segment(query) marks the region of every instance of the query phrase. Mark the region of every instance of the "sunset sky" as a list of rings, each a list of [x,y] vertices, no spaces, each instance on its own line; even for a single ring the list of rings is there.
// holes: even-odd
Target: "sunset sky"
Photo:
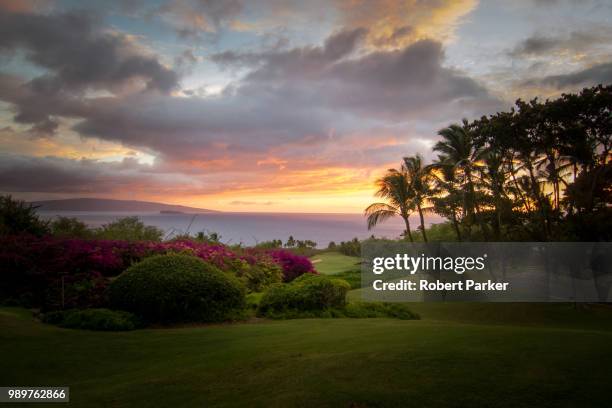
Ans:
[[[96,197],[158,201],[228,211],[331,212],[358,213],[373,200],[373,182],[386,168],[398,166],[402,156],[420,153],[429,159],[438,129],[464,117],[474,118],[510,107],[516,98],[549,97],[599,83],[612,83],[612,3],[608,1],[540,0],[510,1],[328,0],[293,1],[269,0],[66,1],[0,0],[0,191],[28,200],[80,197]]]

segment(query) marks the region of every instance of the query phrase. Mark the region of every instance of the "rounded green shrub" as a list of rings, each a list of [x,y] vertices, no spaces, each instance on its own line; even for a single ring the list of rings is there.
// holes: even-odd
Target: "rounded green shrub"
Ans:
[[[136,316],[131,313],[123,311],[115,311],[101,308],[99,309],[85,309],[81,310],[75,309],[63,311],[57,311],[46,313],[42,316],[42,321],[46,323],[53,324],[67,328],[104,331],[124,331],[133,330],[139,327],[141,322]]]
[[[282,282],[283,276],[282,268],[271,260],[265,259],[256,261],[258,262],[251,264],[243,260],[238,260],[234,262],[231,268],[232,272],[243,281],[249,292],[260,292],[273,284]]]
[[[221,271],[216,267],[196,257],[177,254],[169,254],[150,257],[130,267],[112,282],[109,288],[109,302],[113,308],[131,312],[151,323],[200,322],[215,322],[231,319],[241,314],[245,307],[245,288],[238,279]]]
[[[294,312],[315,312],[337,308],[343,308],[346,304],[346,295],[351,286],[346,281],[339,279],[334,279],[326,276],[309,274],[304,274],[290,283],[274,285],[265,293],[260,302],[258,309],[258,314],[260,315],[273,317],[283,313],[290,315]]]

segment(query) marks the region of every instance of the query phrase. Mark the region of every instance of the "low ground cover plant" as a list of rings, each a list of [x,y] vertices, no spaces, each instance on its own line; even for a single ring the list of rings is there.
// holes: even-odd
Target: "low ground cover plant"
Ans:
[[[237,278],[228,273],[224,273],[214,265],[194,256],[177,254],[169,254],[150,257],[130,267],[110,284],[108,294],[111,307],[133,313],[148,323],[211,322],[223,321],[238,317],[245,310],[245,288]]]

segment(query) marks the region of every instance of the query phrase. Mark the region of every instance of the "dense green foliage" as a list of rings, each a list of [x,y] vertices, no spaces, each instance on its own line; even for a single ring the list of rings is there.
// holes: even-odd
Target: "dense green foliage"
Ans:
[[[351,286],[345,281],[320,275],[305,274],[286,284],[281,284],[273,286],[266,292],[259,303],[258,314],[262,316],[277,317],[278,314],[283,314],[293,312],[303,312],[322,311],[337,308],[343,308],[346,303],[346,295]]]
[[[95,231],[96,238],[101,239],[137,241],[152,241],[157,242],[161,241],[163,235],[163,231],[156,227],[146,225],[136,217],[125,217],[104,225],[99,229]]]
[[[136,316],[131,313],[123,311],[117,311],[106,309],[85,309],[81,310],[75,309],[70,310],[49,312],[42,315],[42,321],[46,323],[53,324],[66,328],[91,330],[102,331],[127,331],[136,329],[142,324]]]
[[[51,221],[50,226],[51,234],[57,237],[70,238],[92,238],[94,235],[94,231],[89,228],[86,224],[76,218],[59,216]]]
[[[334,244],[333,248],[329,249],[334,249],[343,254],[347,256],[351,256],[356,257],[360,256],[361,252],[361,244],[357,237],[349,241],[343,241],[338,244]]]
[[[236,278],[193,256],[170,254],[150,257],[130,267],[111,283],[109,290],[110,305],[114,308],[131,312],[149,322],[171,323],[176,322],[213,322],[226,320],[238,316],[245,306],[245,288]]]
[[[221,243],[221,236],[219,233],[207,230],[198,232],[194,235],[187,233],[180,234],[174,235],[171,241],[182,241],[189,240],[200,243],[211,244],[215,245]]]
[[[333,278],[340,279],[346,281],[349,285],[351,289],[357,289],[361,287],[361,271],[358,269],[349,270],[333,274]]]
[[[36,208],[22,200],[15,200],[9,195],[5,196],[0,196],[0,236],[5,236],[23,234],[31,234],[37,236],[46,235],[49,231],[49,227],[47,222],[40,219],[37,215]]]
[[[453,226],[451,221],[444,222],[430,225],[426,230],[427,236],[428,241],[441,242],[453,242],[458,240],[456,233]],[[421,236],[416,236],[414,240],[416,242],[424,241]],[[478,234],[481,232],[477,226],[474,230],[474,234]]]
[[[419,214],[422,240],[427,241],[423,212],[432,211],[449,219],[457,241],[564,241],[568,240],[595,241],[612,239],[612,86],[599,85],[576,94],[563,94],[559,99],[542,101],[536,99],[526,102],[518,100],[514,109],[469,122],[465,119],[462,124],[453,124],[439,131],[440,141],[433,147],[438,159],[426,166],[419,155],[404,158],[399,169],[390,169],[377,182],[377,194],[385,201],[372,204],[365,210],[369,229],[391,217],[400,216],[405,222],[405,238],[415,241],[408,217],[413,213]]]
[[[247,289],[251,292],[260,292],[274,284],[282,282],[283,278],[283,271],[281,266],[271,260],[273,259],[261,259],[254,263],[249,263],[243,260],[237,260],[233,262],[232,271],[238,277],[242,280]]]

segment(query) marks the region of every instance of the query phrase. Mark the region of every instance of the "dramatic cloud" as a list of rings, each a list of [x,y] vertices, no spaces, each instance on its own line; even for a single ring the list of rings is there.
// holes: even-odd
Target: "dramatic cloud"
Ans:
[[[335,3],[340,11],[343,24],[349,27],[365,27],[369,29],[368,40],[371,45],[377,48],[402,48],[420,39],[431,38],[441,42],[453,38],[455,29],[459,21],[476,7],[477,0],[439,0],[428,2],[416,0],[382,0],[378,1],[360,0],[336,0]]]
[[[230,85],[219,96],[202,98],[140,94],[113,101],[108,99],[90,102],[91,109],[76,129],[81,134],[119,142],[132,146],[151,149],[173,160],[211,160],[215,158],[248,155],[253,163],[272,148],[285,145],[297,147],[304,144],[311,146],[315,143],[332,143],[328,136],[332,131],[340,135],[372,126],[381,121],[406,121],[418,119],[452,117],[454,121],[500,107],[500,102],[489,94],[484,87],[457,71],[443,67],[443,52],[440,44],[432,41],[420,41],[399,51],[378,51],[359,56],[350,56],[365,31],[358,29],[334,34],[320,47],[309,47],[258,54],[218,54],[213,58],[221,64],[236,64],[253,67],[242,79]]]
[[[490,95],[484,87],[458,71],[443,67],[444,55],[441,43],[429,40],[423,40],[399,50],[377,51],[356,57],[346,58],[354,50],[356,41],[364,34],[362,29],[337,34],[329,38],[322,48],[311,47],[258,54],[220,54],[213,56],[214,60],[226,65],[232,63],[257,65],[238,85],[237,92],[245,94],[269,94],[277,89],[282,89],[287,102],[314,104],[342,112],[361,115],[365,113],[373,119],[390,118],[401,120],[425,116],[434,117],[440,114],[449,114],[449,110],[456,108],[455,113],[459,115],[469,115],[471,109],[491,108],[499,107],[498,101]]]
[[[522,4],[488,5],[476,11],[477,0],[379,0],[310,0],[164,0],[157,2],[78,4],[68,1],[0,0],[0,151],[0,190],[31,194],[103,194],[175,201],[217,209],[221,203],[240,210],[277,210],[293,200],[295,210],[305,202],[316,203],[308,209],[324,212],[336,197],[344,197],[334,209],[360,211],[370,198],[374,178],[404,156],[418,152],[429,158],[438,129],[451,123],[508,108],[508,102],[499,99],[564,91],[599,82],[611,82],[611,51],[605,10],[599,9],[588,15],[587,24],[554,25],[559,16],[575,16],[577,8],[563,1],[551,10]]]
[[[254,52],[243,53],[231,51],[213,54],[210,59],[223,67],[254,67],[265,64],[265,68],[258,70],[260,77],[262,71],[271,71],[270,76],[289,73],[293,73],[297,76],[305,74],[307,69],[321,69],[351,54],[368,31],[360,28],[338,32],[328,37],[322,47],[311,46],[302,48],[297,48],[287,51],[280,51],[276,50],[258,53]]]
[[[48,15],[25,13],[0,13],[0,53],[6,57],[23,51],[25,59],[36,66],[45,70],[44,74],[37,76],[18,87],[4,75],[0,80],[0,98],[16,105],[18,109],[16,120],[23,123],[31,123],[40,129],[54,130],[58,125],[45,109],[58,110],[57,104],[63,105],[80,98],[88,91],[104,91],[119,95],[129,89],[138,89],[138,82],[143,80],[145,89],[167,93],[178,86],[178,75],[160,63],[156,56],[148,55],[126,35],[102,29],[98,20],[91,15],[83,13],[54,14]]]

